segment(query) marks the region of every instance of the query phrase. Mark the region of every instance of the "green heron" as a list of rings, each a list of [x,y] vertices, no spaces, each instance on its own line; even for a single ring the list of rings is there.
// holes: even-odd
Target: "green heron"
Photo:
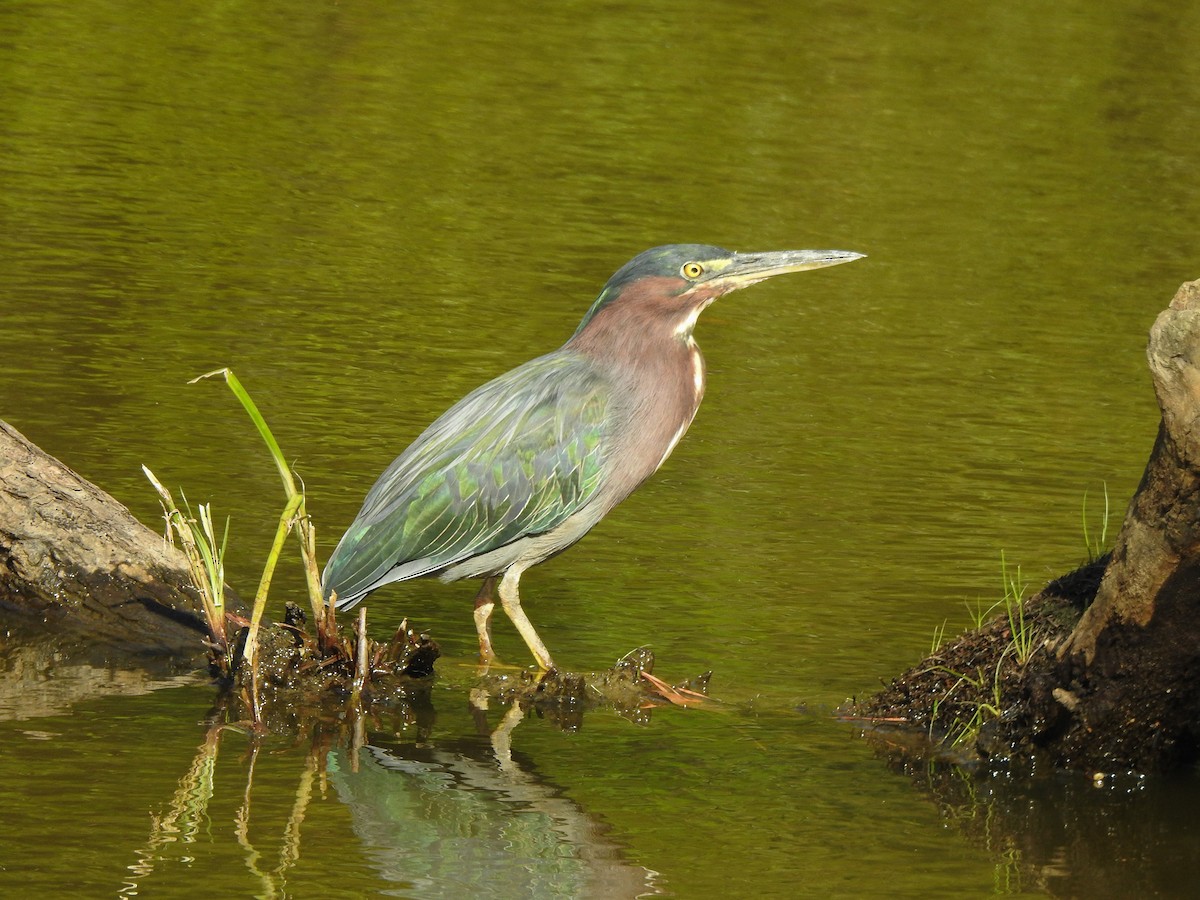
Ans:
[[[773,276],[851,262],[862,253],[811,250],[739,253],[707,245],[660,246],[637,255],[611,277],[568,341],[561,348],[526,363],[472,391],[428,427],[378,478],[323,571],[323,588],[340,609],[351,606],[382,585],[433,574],[445,581],[482,577],[474,614],[482,660],[493,660],[490,626],[497,586],[500,602],[543,670],[553,670],[554,662],[521,606],[517,585],[523,572],[575,543],[661,466],[691,424],[705,389],[705,365],[692,333],[699,314],[718,297]]]

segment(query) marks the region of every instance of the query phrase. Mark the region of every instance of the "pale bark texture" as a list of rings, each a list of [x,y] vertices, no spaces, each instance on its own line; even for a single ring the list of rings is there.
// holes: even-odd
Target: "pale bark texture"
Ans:
[[[206,631],[188,582],[186,563],[181,553],[164,543],[163,536],[144,527],[116,500],[35,446],[10,426],[0,420],[0,605],[28,619],[44,619],[46,628],[129,649],[201,654]]]
[[[1148,350],[1149,364],[1162,417],[1157,439],[1138,490],[1131,503],[1094,602],[1085,612],[1059,654],[1058,683],[1045,701],[1045,716],[1057,721],[1051,746],[1059,763],[1108,770],[1116,768],[1167,769],[1194,761],[1200,737],[1200,281],[1185,283],[1151,328]]]

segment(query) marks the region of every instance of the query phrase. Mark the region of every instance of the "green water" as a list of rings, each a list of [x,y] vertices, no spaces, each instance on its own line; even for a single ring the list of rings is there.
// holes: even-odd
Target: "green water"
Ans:
[[[693,428],[660,474],[575,548],[524,577],[525,606],[561,665],[595,669],[648,642],[669,681],[712,668],[719,711],[657,711],[645,725],[597,712],[572,731],[532,718],[512,731],[512,765],[501,768],[487,734],[505,714],[493,708],[484,727],[466,709],[473,586],[421,582],[380,591],[368,604],[380,630],[407,614],[437,637],[448,657],[420,724],[378,726],[354,771],[346,749],[278,739],[251,761],[244,736],[227,731],[206,745],[207,686],[134,690],[102,668],[76,676],[5,654],[6,701],[0,703],[0,889],[84,896],[634,896],[967,896],[1022,892],[1120,896],[1130,866],[1170,896],[1182,829],[1195,845],[1196,825],[1169,802],[1196,789],[1046,778],[1033,785],[979,774],[952,807],[932,799],[922,773],[897,773],[826,712],[925,655],[936,627],[964,628],[970,604],[1000,597],[1000,551],[1034,586],[1081,561],[1084,492],[1096,527],[1106,485],[1116,526],[1148,453],[1158,420],[1142,353],[1147,329],[1180,282],[1200,275],[1195,223],[1200,220],[1200,11],[1163,2],[965,4],[943,10],[918,3],[463,4],[273,3],[36,4],[15,0],[0,7],[0,416],[153,523],[159,511],[139,465],[233,517],[232,583],[250,594],[281,503],[277,477],[257,438],[224,388],[186,379],[229,364],[253,392],[305,482],[326,554],[378,473],[434,416],[475,385],[566,340],[606,277],[642,248],[695,240],[739,249],[834,248],[868,253],[867,261],[765,283],[710,308],[696,332],[709,364],[709,392]],[[1021,802],[1058,823],[1035,831],[969,828]],[[498,651],[524,663],[520,639],[498,624]],[[279,577],[276,602],[302,584],[292,570]]]

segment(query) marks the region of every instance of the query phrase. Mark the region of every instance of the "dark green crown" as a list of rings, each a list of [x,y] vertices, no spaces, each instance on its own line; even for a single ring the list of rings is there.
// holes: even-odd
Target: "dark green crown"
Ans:
[[[681,288],[687,284],[680,271],[685,263],[696,260],[709,260],[734,256],[732,252],[716,246],[700,244],[676,244],[654,247],[641,253],[621,267],[608,281],[580,323],[575,333],[579,334],[595,316],[598,312],[619,296],[626,285],[646,277],[676,277],[680,279]]]

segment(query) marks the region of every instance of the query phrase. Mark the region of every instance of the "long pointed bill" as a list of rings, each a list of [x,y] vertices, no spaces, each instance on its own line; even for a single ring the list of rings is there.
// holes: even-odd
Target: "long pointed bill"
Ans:
[[[743,288],[777,275],[803,271],[841,264],[864,258],[865,254],[836,250],[789,250],[758,253],[737,253],[725,268],[701,283],[710,290],[716,288],[716,293],[726,293]]]

